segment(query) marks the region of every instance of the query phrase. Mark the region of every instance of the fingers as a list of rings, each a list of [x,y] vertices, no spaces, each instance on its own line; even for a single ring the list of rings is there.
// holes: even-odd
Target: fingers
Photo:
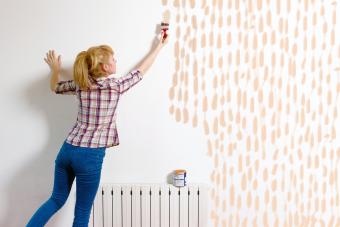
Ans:
[[[55,51],[53,50],[49,50],[46,54],[46,58],[49,59],[54,59],[55,57]]]
[[[167,43],[169,38],[169,34],[167,34],[164,32],[162,32],[161,37],[162,43],[165,44]]]
[[[163,39],[163,44],[167,44],[169,39],[169,35],[167,35],[167,37]]]
[[[50,54],[46,53],[46,57],[44,59],[46,63],[49,63],[49,55]]]
[[[50,51],[50,58],[52,62],[55,62],[56,60],[56,55],[54,50]]]
[[[167,30],[161,30],[161,36],[160,34],[161,38],[160,36],[161,44],[166,44],[168,40],[169,34],[168,35]]]
[[[52,52],[50,49],[46,54],[46,58],[45,59],[46,63],[51,64],[52,60],[52,56],[51,58],[52,54]]]
[[[46,54],[46,58],[43,59],[48,63],[49,62],[51,63],[56,62],[60,62],[61,60],[61,55],[58,56],[58,58],[54,50],[49,50]]]
[[[45,56],[44,61],[48,64],[50,68],[54,70],[58,70],[60,68],[61,64],[61,55],[59,55],[57,56],[55,51],[53,50],[49,50],[46,54],[46,58]]]

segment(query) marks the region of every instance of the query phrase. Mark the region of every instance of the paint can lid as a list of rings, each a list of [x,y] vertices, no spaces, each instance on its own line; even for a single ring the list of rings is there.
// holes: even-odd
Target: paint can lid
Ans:
[[[174,171],[176,175],[177,174],[182,174],[186,173],[186,170],[182,169],[178,169]]]

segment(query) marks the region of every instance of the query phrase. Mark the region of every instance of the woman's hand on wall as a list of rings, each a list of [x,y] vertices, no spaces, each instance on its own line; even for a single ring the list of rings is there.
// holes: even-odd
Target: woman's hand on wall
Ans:
[[[46,58],[44,58],[45,62],[48,64],[51,70],[52,71],[59,72],[61,67],[61,57],[59,54],[58,58],[54,50],[49,50],[47,54],[46,52]]]
[[[51,70],[50,89],[54,92],[55,92],[57,84],[59,81],[59,75],[61,67],[61,57],[59,54],[58,58],[54,50],[49,50],[48,54],[47,52],[46,54],[46,58],[44,58],[45,61],[49,66]]]

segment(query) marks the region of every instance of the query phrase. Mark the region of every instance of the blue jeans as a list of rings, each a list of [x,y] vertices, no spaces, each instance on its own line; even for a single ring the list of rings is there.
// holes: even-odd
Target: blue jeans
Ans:
[[[93,202],[98,189],[101,173],[102,165],[105,154],[105,147],[101,148],[94,148],[78,147],[64,142],[56,158],[55,163],[54,185],[52,195],[35,213],[29,222],[26,227],[41,227],[45,225],[53,214],[57,212],[62,207],[66,201],[70,192],[75,176],[76,178],[76,201],[74,214],[73,227],[88,227],[89,218]]]

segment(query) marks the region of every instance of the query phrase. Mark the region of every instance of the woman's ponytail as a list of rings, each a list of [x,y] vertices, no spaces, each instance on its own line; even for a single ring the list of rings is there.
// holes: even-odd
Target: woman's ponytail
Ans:
[[[88,56],[86,51],[82,51],[77,55],[73,68],[74,80],[81,90],[85,90],[89,89],[91,85],[90,78],[87,61],[87,56]]]

